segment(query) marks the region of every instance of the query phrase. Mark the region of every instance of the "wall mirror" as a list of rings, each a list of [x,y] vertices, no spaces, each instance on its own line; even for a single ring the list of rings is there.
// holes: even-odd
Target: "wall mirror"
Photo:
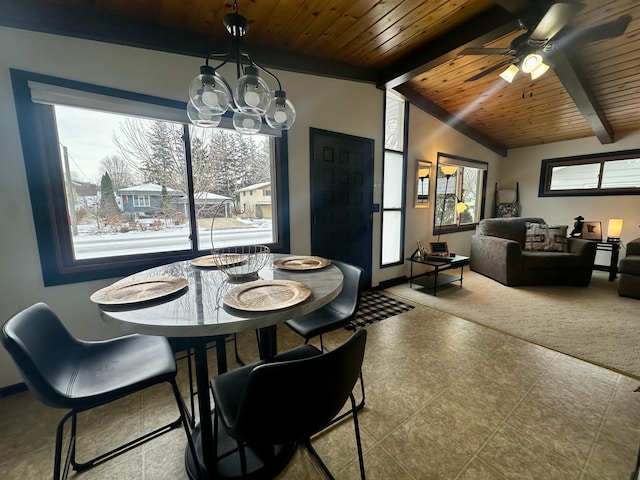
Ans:
[[[426,208],[430,206],[429,191],[430,180],[431,162],[423,160],[417,159],[415,169],[416,174],[414,208]]]

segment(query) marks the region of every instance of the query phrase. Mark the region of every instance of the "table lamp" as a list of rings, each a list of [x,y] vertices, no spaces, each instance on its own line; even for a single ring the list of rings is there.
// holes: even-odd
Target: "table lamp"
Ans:
[[[608,225],[607,238],[607,242],[614,243],[619,243],[620,241],[621,234],[623,223],[623,219],[609,219]]]

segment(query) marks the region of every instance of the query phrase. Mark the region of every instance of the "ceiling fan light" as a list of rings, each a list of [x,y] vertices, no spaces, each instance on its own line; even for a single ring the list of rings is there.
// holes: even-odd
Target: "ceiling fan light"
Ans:
[[[516,65],[512,64],[500,74],[501,79],[502,78],[509,83],[512,83],[516,75],[519,71],[519,69]]]
[[[546,63],[541,63],[541,65],[531,72],[531,79],[534,80],[540,77],[541,76],[549,69],[549,65],[545,64]]]
[[[522,71],[525,73],[531,73],[543,63],[543,59],[541,55],[536,53],[527,54],[522,63]]]

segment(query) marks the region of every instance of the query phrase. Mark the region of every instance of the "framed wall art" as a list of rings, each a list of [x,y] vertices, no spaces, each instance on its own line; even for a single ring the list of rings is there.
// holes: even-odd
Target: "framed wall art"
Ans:
[[[602,241],[601,221],[584,221],[582,228],[582,233],[581,238],[589,240]]]

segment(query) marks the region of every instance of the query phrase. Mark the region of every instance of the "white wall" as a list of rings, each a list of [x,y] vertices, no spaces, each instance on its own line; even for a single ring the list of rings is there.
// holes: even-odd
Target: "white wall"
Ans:
[[[45,288],[43,284],[9,72],[9,67],[186,102],[189,83],[198,72],[203,59],[0,27],[0,44],[5,46],[0,61],[0,143],[0,190],[3,200],[0,204],[0,223],[3,227],[0,237],[0,256],[3,274],[0,280],[0,322],[34,302],[43,301],[49,304],[62,318],[72,333],[86,340],[118,335],[100,320],[97,307],[89,301],[90,293],[109,284],[114,280],[98,281]],[[291,198],[291,251],[300,254],[310,253],[309,191],[309,126],[375,139],[376,185],[380,185],[380,168],[383,107],[383,92],[371,85],[283,72],[277,72],[284,87],[297,108],[297,120],[289,134],[289,187]],[[0,388],[22,381],[5,350],[0,348]],[[374,215],[374,258],[379,258],[379,215]],[[380,273],[374,267],[373,284],[379,282]],[[376,188],[374,201],[379,202],[380,190]]]
[[[415,184],[415,159],[426,160],[432,162],[429,192],[435,192],[435,169],[437,165],[437,154],[440,152],[476,160],[488,162],[487,203],[485,209],[485,216],[491,216],[493,209],[493,195],[494,187],[500,175],[503,157],[486,148],[416,107],[411,106],[408,144],[407,187],[407,202],[405,237],[405,257],[411,256],[418,240],[424,245],[436,240],[437,232],[433,233],[434,203],[432,194],[429,208],[414,208]],[[447,242],[450,251],[468,256],[470,247],[470,237],[475,231],[441,234],[440,241]],[[397,268],[398,273],[396,276],[409,274],[409,264]]]
[[[625,243],[640,236],[640,195],[617,196],[538,197],[541,162],[544,159],[634,149],[640,148],[640,132],[616,138],[616,143],[603,145],[595,138],[577,140],[511,150],[504,162],[499,188],[511,188],[519,181],[522,216],[540,216],[550,223],[568,225],[570,232],[573,227],[574,218],[581,214],[586,220],[602,221],[603,237],[606,237],[607,222],[611,218],[622,218],[624,221],[621,239]],[[625,256],[623,251],[620,256]]]

